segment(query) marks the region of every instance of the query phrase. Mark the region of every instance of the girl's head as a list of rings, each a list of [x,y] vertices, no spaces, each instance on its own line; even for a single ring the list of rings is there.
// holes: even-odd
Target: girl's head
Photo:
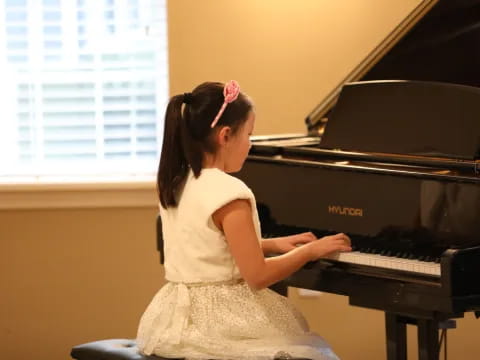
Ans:
[[[249,137],[253,129],[254,115],[252,102],[247,96],[240,92],[237,83],[232,81],[225,85],[217,82],[206,82],[199,85],[192,92],[174,96],[170,99],[165,116],[164,133],[161,157],[157,179],[157,184],[161,203],[164,208],[177,205],[178,195],[190,168],[196,177],[200,176],[201,168],[213,163],[221,163],[226,172],[234,172],[240,170],[247,155],[250,146]]]

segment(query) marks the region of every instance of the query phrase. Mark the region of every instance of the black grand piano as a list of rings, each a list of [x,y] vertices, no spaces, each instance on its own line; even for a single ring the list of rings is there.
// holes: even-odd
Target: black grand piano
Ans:
[[[448,328],[451,319],[462,317],[465,312],[473,311],[480,316],[480,45],[480,0],[442,0],[421,2],[405,21],[306,118],[306,133],[300,136],[281,135],[257,137],[242,171],[236,175],[246,182],[256,194],[264,238],[312,230],[318,237],[337,232],[347,233],[352,239],[353,251],[310,263],[285,281],[287,285],[349,296],[349,304],[385,311],[388,360],[406,360],[406,324],[418,325],[419,360],[439,360],[439,329]]]

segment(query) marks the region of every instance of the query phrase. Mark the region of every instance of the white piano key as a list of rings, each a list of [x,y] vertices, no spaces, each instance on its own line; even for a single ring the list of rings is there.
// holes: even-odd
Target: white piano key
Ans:
[[[372,266],[380,268],[408,271],[418,273],[430,275],[441,276],[441,269],[440,264],[417,260],[413,260],[375,254],[363,253],[356,251],[344,252],[331,255],[329,258],[336,261],[354,264]]]

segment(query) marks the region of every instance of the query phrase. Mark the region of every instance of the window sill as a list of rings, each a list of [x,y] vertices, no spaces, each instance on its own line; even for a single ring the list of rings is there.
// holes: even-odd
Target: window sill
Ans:
[[[94,208],[117,207],[158,207],[158,202],[155,187],[155,181],[152,177],[131,180],[131,178],[119,179],[90,179],[81,181],[75,180],[69,181],[65,179],[61,180],[47,179],[35,182],[19,181],[0,182],[0,210],[15,209],[45,209],[68,208]]]

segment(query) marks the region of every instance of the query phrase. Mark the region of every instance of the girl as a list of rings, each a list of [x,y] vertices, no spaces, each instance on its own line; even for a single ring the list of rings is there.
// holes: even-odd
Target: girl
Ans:
[[[287,277],[308,262],[334,252],[351,250],[349,238],[342,233],[317,240],[311,232],[287,237],[262,240],[254,195],[242,181],[228,174],[240,170],[248,154],[255,118],[252,102],[242,93],[234,80],[224,86],[219,83],[203,83],[189,93],[172,97],[166,110],[164,139],[157,181],[164,239],[166,284],[156,295],[142,316],[138,331],[137,342],[141,352],[171,358],[214,359],[272,359],[276,357],[322,359],[338,359],[323,339],[308,330],[305,320],[289,303],[288,299],[266,288]],[[285,254],[272,258],[265,258],[264,253],[281,251]]]

